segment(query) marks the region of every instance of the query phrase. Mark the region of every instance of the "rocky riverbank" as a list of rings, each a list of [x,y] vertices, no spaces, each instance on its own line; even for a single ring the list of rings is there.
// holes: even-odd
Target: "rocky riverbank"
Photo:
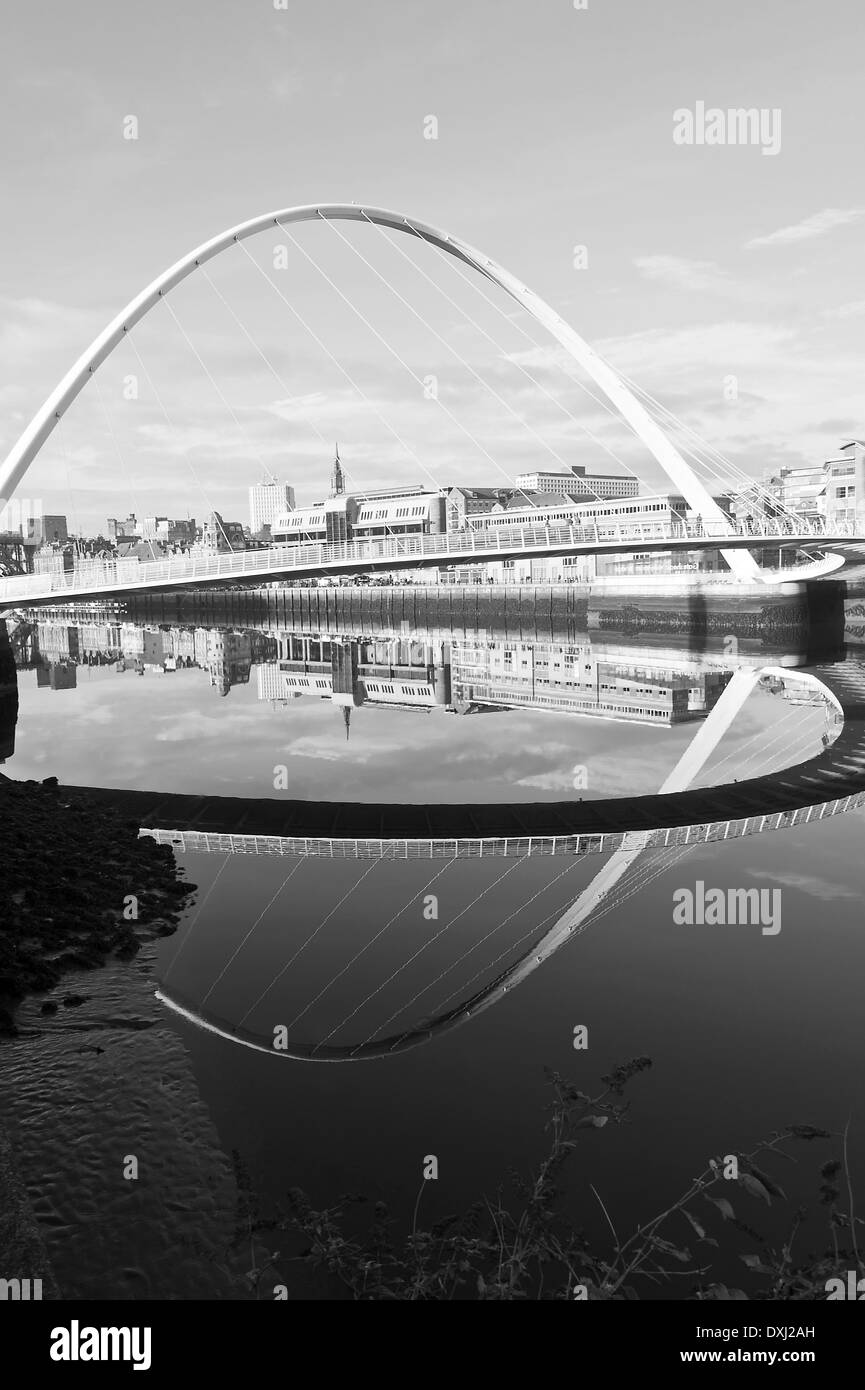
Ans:
[[[0,875],[0,1035],[16,1037],[15,1012],[22,999],[31,994],[52,990],[69,976],[70,992],[43,1004],[45,1014],[82,1003],[88,997],[81,973],[95,969],[113,958],[132,959],[146,941],[173,933],[194,886],[183,879],[170,847],[139,836],[139,825],[88,799],[86,794],[59,787],[56,780],[18,782],[0,779],[0,823],[2,827]]]
[[[138,824],[51,779],[43,783],[0,780],[0,1117],[0,1277],[31,1281],[30,1297],[91,1299],[190,1298],[220,1299],[251,1296],[231,1253],[239,1196],[232,1169],[198,1089],[187,1047],[166,1021],[154,995],[155,939],[174,932],[195,887],[183,879],[171,849],[139,834]]]

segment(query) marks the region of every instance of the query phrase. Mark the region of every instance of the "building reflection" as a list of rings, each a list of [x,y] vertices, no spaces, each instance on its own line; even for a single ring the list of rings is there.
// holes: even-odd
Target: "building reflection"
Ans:
[[[76,622],[35,617],[0,629],[0,758],[14,753],[17,710],[16,666],[36,671],[36,686],[61,689],[74,687],[79,666],[106,666],[106,681],[136,673],[142,680],[195,673],[222,697],[239,684],[290,717],[295,700],[322,700],[335,705],[349,735],[353,719],[379,707],[440,718],[523,708],[661,726],[702,720],[658,794],[530,803],[425,805],[214,796],[89,786],[92,801],[115,807],[153,838],[176,849],[234,855],[276,855],[287,860],[284,884],[300,862],[321,859],[440,860],[493,859],[492,888],[520,861],[548,855],[571,861],[544,878],[550,888],[562,878],[561,900],[535,909],[536,892],[516,898],[493,927],[513,926],[506,949],[471,962],[467,979],[418,1019],[414,1004],[427,985],[368,1035],[351,1025],[352,1040],[340,1043],[335,1036],[379,990],[379,982],[361,1004],[319,1027],[312,1009],[368,947],[351,932],[348,963],[335,974],[322,934],[322,979],[293,970],[287,982],[301,996],[292,1007],[292,1034],[283,1056],[328,1061],[384,1057],[441,1036],[497,1003],[593,921],[642,886],[657,869],[693,846],[793,827],[865,806],[864,668],[850,662],[787,675],[784,665],[803,658],[758,643],[751,652],[693,651],[673,634],[604,632],[572,638],[516,637],[478,630],[340,634],[275,623],[268,630],[225,623],[139,623],[111,618]],[[783,700],[825,706],[828,729],[814,755],[773,772],[771,746],[738,758],[720,784],[699,786],[699,778],[756,683]],[[293,933],[307,930],[293,906],[284,921],[286,960],[270,971],[264,991],[240,1018],[215,1012],[208,1001],[163,988],[158,996],[196,1025],[272,1056],[270,1018],[257,1029],[249,1016],[319,930],[294,949]],[[418,897],[414,881],[402,907],[362,898],[368,863],[348,893],[357,920],[370,926],[369,949]],[[430,990],[452,968],[447,956],[433,966]],[[469,955],[461,911],[460,952],[453,969]],[[563,878],[575,865],[587,880]],[[439,876],[431,867],[423,887]]]
[[[35,669],[39,689],[74,690],[80,667],[112,666],[118,675],[129,673],[148,678],[191,672],[206,674],[211,688],[220,696],[254,681],[259,701],[283,708],[304,697],[328,700],[340,710],[348,736],[355,712],[383,708],[425,714],[474,715],[523,708],[668,727],[705,718],[717,703],[737,664],[712,653],[693,651],[670,636],[669,645],[659,645],[657,632],[649,639],[612,632],[580,635],[579,640],[501,636],[493,633],[421,631],[397,635],[330,633],[297,626],[291,629],[204,624],[159,624],[110,619],[77,622],[36,617],[17,626],[12,651],[18,669]]]
[[[249,683],[253,666],[275,655],[275,639],[259,631],[212,627],[153,626],[124,621],[91,621],[78,623],[37,619],[26,624],[27,636],[15,649],[15,663],[18,669],[36,669],[39,688],[68,689],[77,686],[77,668],[112,665],[117,673],[132,672],[139,676],[159,675],[191,669],[206,671],[211,685],[221,697],[227,695],[233,686]]]
[[[331,699],[345,709],[382,706],[430,713],[437,709],[465,715],[523,707],[611,719],[670,725],[703,718],[714,706],[730,678],[731,670],[717,669],[679,654],[643,651],[630,655],[586,642],[580,644],[457,638],[445,643],[425,640],[330,639],[315,634],[280,634],[280,658],[257,668],[259,699],[282,705],[305,694]]]
[[[450,689],[450,659],[448,643],[425,640],[387,640],[372,638],[333,638],[297,632],[278,634],[279,659],[259,666],[257,673],[259,699],[281,705],[306,694],[328,699],[342,709],[348,732],[352,709],[383,707],[424,712],[452,708]]]

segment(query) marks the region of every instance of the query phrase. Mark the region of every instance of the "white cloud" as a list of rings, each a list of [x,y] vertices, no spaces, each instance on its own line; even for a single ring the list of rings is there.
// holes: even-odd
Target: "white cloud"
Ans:
[[[829,208],[815,214],[798,223],[779,229],[771,233],[753,238],[746,243],[746,250],[777,245],[787,245],[821,236],[837,228],[857,221],[865,217],[865,209],[841,209]]]
[[[714,262],[693,260],[670,255],[653,255],[636,258],[634,264],[645,278],[690,292],[727,294],[736,289],[735,283],[726,271]]]
[[[775,872],[772,876],[772,883],[800,891],[821,901],[844,899],[858,899],[859,895],[851,889],[840,883],[820,876],[780,872]],[[749,870],[749,877],[762,877]]]
[[[19,367],[23,361],[37,359],[44,356],[46,344],[67,343],[84,347],[88,330],[95,331],[96,320],[94,316],[70,306],[36,298],[13,298],[0,296],[0,312],[3,318],[0,327],[0,358]]]
[[[844,320],[854,318],[865,317],[865,299],[853,301],[839,306],[832,310],[827,311],[827,317],[833,319]]]

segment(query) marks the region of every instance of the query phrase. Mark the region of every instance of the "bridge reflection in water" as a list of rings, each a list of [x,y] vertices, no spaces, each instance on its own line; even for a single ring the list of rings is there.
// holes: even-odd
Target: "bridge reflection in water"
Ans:
[[[807,673],[784,673],[784,679],[824,702],[844,720],[833,743],[793,768],[716,787],[673,790],[698,774],[717,744],[708,722],[700,727],[700,750],[689,748],[657,797],[619,798],[598,802],[496,809],[511,813],[593,818],[602,828],[568,834],[441,841],[374,840],[308,840],[305,850],[295,837],[282,842],[278,853],[305,854],[341,853],[347,857],[456,857],[461,853],[508,855],[557,854],[575,856],[613,851],[608,861],[547,929],[534,928],[514,959],[477,988],[431,1016],[391,1032],[346,1043],[283,1037],[275,1047],[273,1034],[218,1017],[163,984],[157,997],[188,1020],[233,1042],[273,1055],[305,1060],[344,1061],[386,1057],[444,1035],[496,1004],[590,924],[622,901],[608,902],[609,896],[628,873],[635,893],[643,882],[668,868],[690,848],[711,841],[793,827],[865,805],[865,666],[844,666]],[[254,837],[151,829],[153,836],[181,847],[233,853],[274,852],[272,841],[259,848]],[[728,687],[735,709],[726,711],[719,700],[719,724],[738,707],[759,673],[741,671],[742,685]],[[473,818],[480,808],[436,808],[457,817],[467,809]],[[363,808],[376,816],[379,808]]]
[[[201,796],[104,788],[88,788],[90,798],[113,804],[152,837],[181,851],[210,852],[226,857],[264,854],[291,860],[281,889],[304,862],[324,858],[369,861],[357,881],[307,940],[291,950],[241,1019],[224,1019],[208,1005],[217,983],[224,982],[263,914],[246,930],[203,999],[186,997],[165,978],[158,994],[168,1008],[232,1041],[277,1056],[330,1061],[385,1057],[445,1034],[495,1004],[577,935],[697,845],[797,826],[855,809],[865,800],[865,667],[847,661],[792,670],[804,653],[775,651],[769,663],[755,651],[733,660],[715,652],[694,653],[669,646],[654,651],[641,639],[610,633],[560,645],[582,656],[594,652],[595,713],[603,713],[604,661],[639,672],[638,692],[663,691],[666,702],[643,721],[656,726],[693,718],[697,733],[657,795],[513,804],[394,805]],[[520,861],[555,855],[564,863],[518,911],[511,911],[435,979],[439,980],[574,868],[587,870],[595,855],[609,856],[576,896],[539,921],[539,907],[529,912],[529,928],[424,1018],[347,1042],[335,1039],[343,1024],[306,1041],[296,1028],[274,1047],[274,1030],[253,1026],[252,1016],[338,909],[351,902],[369,871],[381,860],[443,860],[424,889],[462,859],[489,858],[506,861],[495,888]],[[708,786],[695,786],[745,700],[758,682],[827,709],[826,731],[820,751],[798,764]],[[546,679],[532,678],[531,692],[478,669],[478,649],[498,650],[491,635],[451,638],[448,686],[438,686],[427,660],[441,642],[441,632],[411,634],[427,689],[446,695],[451,707],[480,708],[479,693],[497,707],[549,706],[570,685],[574,715],[589,717],[585,673],[554,671],[555,663],[546,659]],[[329,699],[342,695],[359,709],[375,684],[369,670],[377,655],[363,638],[280,631],[270,662],[259,663],[260,694],[271,699],[279,681],[299,676],[321,682],[319,667],[330,669]],[[329,979],[294,1015],[296,1024],[366,955],[410,905],[405,903],[341,965],[328,956]],[[449,930],[452,921],[432,933],[410,959],[411,963]],[[400,1019],[431,985],[427,984],[387,1020]],[[620,719],[634,691],[619,680]],[[299,662],[297,644],[317,640],[315,652],[306,646]],[[180,941],[179,954],[194,937],[189,926]],[[753,757],[734,771],[750,772]],[[372,997],[384,987],[373,982]]]

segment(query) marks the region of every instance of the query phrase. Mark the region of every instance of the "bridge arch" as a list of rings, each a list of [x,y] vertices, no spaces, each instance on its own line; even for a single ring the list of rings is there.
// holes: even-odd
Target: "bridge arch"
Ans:
[[[460,239],[441,230],[391,210],[357,204],[325,203],[291,207],[259,216],[232,227],[194,249],[147,285],[99,334],[41,406],[0,467],[0,498],[8,502],[47,438],[92,375],[129,332],[168,293],[203,264],[239,242],[282,224],[321,220],[365,221],[418,237],[460,260],[501,289],[531,314],[593,379],[661,465],[662,470],[696,513],[724,530],[730,529],[726,516],[682,455],[612,368],[543,300],[498,263]],[[743,580],[759,580],[761,570],[747,550],[722,552],[734,573]]]

